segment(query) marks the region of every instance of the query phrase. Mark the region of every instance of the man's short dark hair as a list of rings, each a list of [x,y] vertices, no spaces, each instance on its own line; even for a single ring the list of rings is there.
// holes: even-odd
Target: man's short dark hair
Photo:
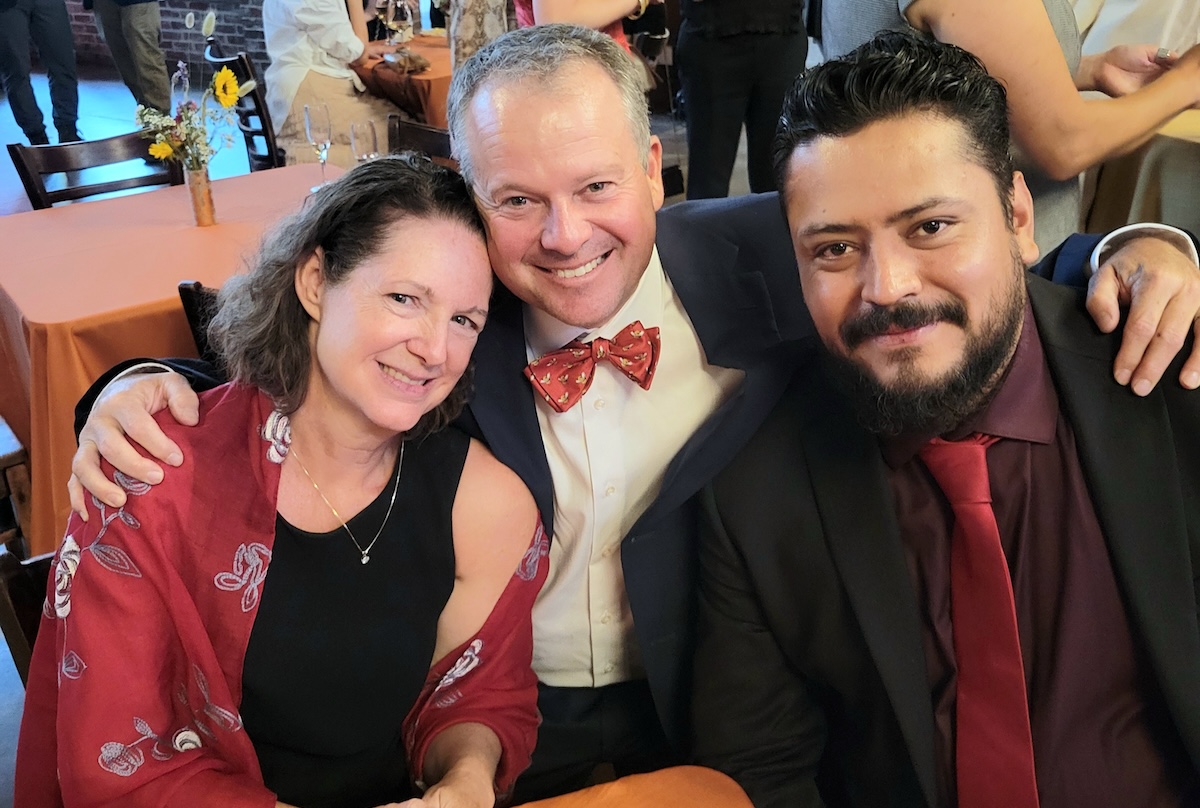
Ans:
[[[786,194],[788,164],[795,149],[820,137],[847,137],[875,122],[918,112],[932,113],[960,123],[966,131],[972,158],[992,173],[1006,213],[1011,217],[1012,164],[1005,90],[974,55],[958,47],[929,39],[909,31],[885,32],[842,57],[824,63],[802,73],[788,91],[776,133],[773,160],[778,189]]]

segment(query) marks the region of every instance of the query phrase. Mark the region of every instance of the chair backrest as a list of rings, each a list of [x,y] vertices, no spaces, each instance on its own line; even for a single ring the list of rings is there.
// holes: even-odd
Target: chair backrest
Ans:
[[[204,285],[197,281],[181,281],[178,285],[178,292],[199,357],[210,363],[216,364],[218,358],[209,344],[207,333],[209,323],[216,312],[218,290]]]
[[[238,100],[234,108],[238,122],[238,126],[245,140],[251,171],[285,166],[286,153],[277,144],[275,132],[265,98],[264,89],[248,56],[243,51],[231,56],[225,56],[216,38],[210,35],[206,40],[205,59],[216,69],[225,66],[229,67],[240,85],[250,80],[255,81],[256,87]]]
[[[10,553],[0,551],[0,626],[10,650],[16,668],[23,684],[27,682],[29,666],[46,596],[47,582],[50,575],[54,554],[50,553],[21,561]]]
[[[184,178],[182,168],[177,161],[165,161],[152,165],[142,162],[148,155],[149,142],[138,132],[97,140],[55,145],[26,146],[21,144],[8,144],[8,151],[34,209],[46,209],[59,202],[79,199],[100,194],[146,186],[183,184]],[[133,160],[139,161],[130,171],[133,175],[87,183],[88,176],[70,176],[74,173]],[[65,186],[51,190],[47,188],[45,176],[57,173],[67,173]],[[95,176],[111,176],[112,171],[104,170]]]
[[[438,128],[403,119],[397,113],[388,115],[388,152],[393,153],[408,150],[419,152],[430,156],[434,161],[457,170],[458,166],[451,153],[450,139],[448,130]]]

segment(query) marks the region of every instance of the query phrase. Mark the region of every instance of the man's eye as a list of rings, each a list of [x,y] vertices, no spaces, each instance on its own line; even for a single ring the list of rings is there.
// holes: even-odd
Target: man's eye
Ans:
[[[453,321],[457,324],[476,331],[480,330],[480,326],[473,320],[471,318],[464,315],[458,315],[453,318]]]
[[[940,232],[946,227],[947,223],[941,220],[930,220],[932,221],[923,222],[920,226],[921,231],[928,235],[934,235]]]
[[[528,204],[528,198],[521,196],[513,196],[504,200],[503,205],[510,207],[522,207]]]
[[[409,295],[401,293],[392,293],[390,296],[394,301],[402,305],[409,305],[414,299]]]
[[[603,181],[591,182],[587,187],[590,192],[597,193],[604,191],[608,187],[610,183]]]
[[[850,246],[846,243],[842,242],[838,242],[826,246],[817,251],[817,257],[835,258],[844,256],[849,252]]]

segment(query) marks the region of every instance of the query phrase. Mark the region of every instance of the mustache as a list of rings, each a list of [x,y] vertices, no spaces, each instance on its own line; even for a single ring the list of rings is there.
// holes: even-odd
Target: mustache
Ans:
[[[843,323],[839,330],[840,336],[848,349],[853,349],[868,339],[886,334],[894,328],[911,330],[943,321],[965,329],[968,323],[966,307],[960,300],[948,300],[934,304],[902,303],[884,307],[874,305]]]

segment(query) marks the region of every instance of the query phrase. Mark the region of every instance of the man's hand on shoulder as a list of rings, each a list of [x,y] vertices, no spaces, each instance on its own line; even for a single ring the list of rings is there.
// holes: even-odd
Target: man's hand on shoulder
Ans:
[[[127,497],[121,487],[104,476],[100,464],[101,456],[123,473],[147,483],[156,484],[163,480],[163,471],[157,463],[139,453],[129,441],[136,441],[155,459],[176,467],[184,461],[180,447],[165,435],[152,416],[166,406],[179,424],[194,425],[198,422],[198,398],[183,377],[173,372],[140,374],[119,377],[108,385],[98,398],[79,436],[79,446],[72,462],[72,474],[68,486],[72,509],[86,522],[85,489],[113,508],[123,506]]]
[[[1098,268],[1090,278],[1087,307],[1098,326],[1103,332],[1111,332],[1120,324],[1120,307],[1130,305],[1121,345],[1114,366],[1114,375],[1119,384],[1129,384],[1136,395],[1145,396],[1152,390],[1184,345],[1190,331],[1200,336],[1200,271],[1193,254],[1184,251],[1190,244],[1176,244],[1173,238],[1139,235],[1121,243],[1119,249],[1100,257]],[[1200,338],[1179,374],[1179,383],[1190,390],[1200,387]]]

